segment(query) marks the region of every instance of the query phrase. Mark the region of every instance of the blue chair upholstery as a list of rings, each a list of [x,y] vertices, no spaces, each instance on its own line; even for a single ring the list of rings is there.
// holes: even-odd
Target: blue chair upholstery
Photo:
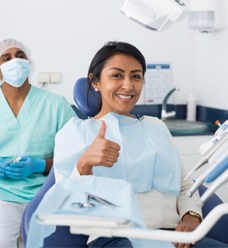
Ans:
[[[93,87],[89,87],[88,79],[85,77],[81,78],[79,78],[76,82],[74,88],[74,93],[73,91],[74,96],[74,100],[75,104],[80,111],[87,116],[91,116],[90,117],[94,116],[99,113],[101,101],[101,97],[99,92],[95,91]]]
[[[76,81],[74,89],[74,97],[75,103],[79,110],[84,114],[88,116],[95,116],[98,112],[100,107],[101,99],[99,93],[93,90],[88,91],[88,85],[87,78],[81,78]],[[83,247],[87,247],[86,243],[89,236],[71,234],[69,231],[69,227],[58,226],[55,232],[44,240],[44,247],[65,247],[63,248],[71,247],[75,247],[79,248]],[[26,208],[23,215],[21,228],[24,242],[26,242],[27,234],[29,227],[29,222],[31,217],[33,213],[36,209],[42,199],[44,195],[51,187],[55,182],[54,176],[54,172],[53,168],[52,168],[46,181],[41,188],[35,197],[30,202]],[[220,219],[206,236],[223,242],[228,244],[228,237],[227,233],[228,227],[228,217],[227,215]],[[221,199],[215,194],[213,194],[203,207],[203,215],[204,217],[217,205],[222,203]],[[206,189],[206,186],[200,186],[199,190],[201,195]],[[87,99],[87,94],[89,98],[89,102]]]
[[[206,236],[206,237],[218,240],[227,244],[228,244],[228,215],[224,215],[213,227],[208,233]],[[204,217],[215,207],[218,205],[223,203],[223,201],[215,194],[213,194],[205,203],[202,208],[203,216]],[[199,192],[201,196],[207,189],[207,187],[203,185],[202,184],[199,188]]]

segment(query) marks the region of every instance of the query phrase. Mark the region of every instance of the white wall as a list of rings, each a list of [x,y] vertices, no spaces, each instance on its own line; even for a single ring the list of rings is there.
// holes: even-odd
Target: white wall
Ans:
[[[227,95],[228,89],[228,24],[227,29],[219,32],[215,34],[198,34],[197,40],[196,61],[196,89],[200,103],[201,105],[228,110],[228,99]],[[227,25],[228,23],[228,15],[227,17]]]
[[[171,63],[173,70],[173,78],[174,84],[179,85],[182,90],[175,94],[175,99],[176,103],[185,103],[188,95],[194,88],[195,77],[196,33],[191,31],[187,28],[186,21],[181,22],[174,25],[167,31],[156,33],[146,29],[129,20],[119,12],[124,0],[14,0],[0,0],[1,6],[0,40],[10,37],[14,37],[23,41],[32,49],[32,55],[35,65],[35,70],[32,77],[31,83],[37,86],[38,77],[38,73],[43,71],[56,72],[61,72],[63,76],[63,82],[58,85],[48,85],[48,90],[64,95],[72,104],[72,90],[75,80],[81,76],[85,76],[91,60],[96,51],[108,40],[118,40],[130,42],[138,47],[144,54],[148,63],[153,62],[167,62]]]
[[[228,0],[223,0],[217,1],[217,0],[213,2],[218,4],[217,9],[220,11],[216,13],[216,18],[223,20],[226,27],[224,30],[219,31],[215,33],[207,34],[197,33],[196,40],[196,48],[195,52],[196,56],[195,67],[195,90],[198,96],[198,100],[199,104],[210,107],[219,108],[226,110],[228,110],[228,100],[226,92],[228,92],[228,69],[227,65],[228,57],[228,50],[227,46],[228,42]],[[197,0],[191,0],[190,4],[195,4],[195,6],[190,7],[197,7]],[[212,1],[207,2],[213,3]]]

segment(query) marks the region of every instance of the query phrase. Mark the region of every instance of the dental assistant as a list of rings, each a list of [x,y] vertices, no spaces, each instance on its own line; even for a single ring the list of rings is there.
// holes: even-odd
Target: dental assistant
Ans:
[[[33,86],[29,82],[29,77],[31,70],[31,66],[30,51],[24,44],[17,40],[13,39],[7,39],[0,42],[0,141],[0,247],[9,248],[17,248],[17,240],[20,233],[20,227],[23,211],[27,204],[34,196],[44,182],[52,166],[53,162],[54,139],[56,134],[71,117],[77,117],[72,108],[65,98]],[[18,161],[12,163],[12,159],[18,157]]]

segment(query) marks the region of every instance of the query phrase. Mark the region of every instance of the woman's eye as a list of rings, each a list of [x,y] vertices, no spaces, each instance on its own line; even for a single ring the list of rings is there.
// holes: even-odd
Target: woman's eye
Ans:
[[[117,73],[116,74],[112,74],[111,77],[116,78],[121,78],[121,74]]]
[[[138,80],[142,80],[142,76],[137,74],[136,74],[132,76],[134,78],[132,79]]]

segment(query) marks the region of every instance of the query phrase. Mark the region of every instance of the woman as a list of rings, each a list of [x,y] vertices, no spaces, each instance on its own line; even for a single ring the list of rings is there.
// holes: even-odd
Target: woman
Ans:
[[[200,223],[202,218],[201,210],[195,203],[199,196],[195,195],[191,199],[187,197],[186,193],[191,185],[191,181],[183,180],[184,174],[180,166],[178,154],[172,147],[170,143],[170,134],[166,126],[159,119],[146,116],[139,118],[130,113],[140,96],[144,80],[146,65],[144,57],[136,47],[124,42],[109,42],[98,51],[92,61],[88,73],[90,87],[94,87],[95,91],[99,91],[102,99],[99,113],[92,118],[84,121],[75,119],[71,119],[56,136],[56,142],[54,154],[54,164],[56,180],[60,182],[69,177],[88,175],[93,175],[117,179],[123,179],[130,182],[137,196],[144,219],[147,227],[173,229],[185,232],[194,230]],[[133,247],[129,239],[107,238],[99,237],[88,243],[88,247]],[[203,246],[200,242],[193,247],[205,247],[213,241],[205,239],[201,242],[208,242]],[[192,244],[181,244],[175,243],[176,248],[190,247]]]
[[[24,209],[27,204],[34,196],[44,182],[53,162],[54,139],[57,132],[70,118],[76,116],[71,106],[67,102],[64,97],[59,96],[33,86],[29,82],[29,77],[31,69],[30,51],[20,41],[13,39],[7,39],[0,42],[0,141],[0,238],[0,247],[8,247],[12,248],[17,247],[17,241],[20,231],[21,220]]]

